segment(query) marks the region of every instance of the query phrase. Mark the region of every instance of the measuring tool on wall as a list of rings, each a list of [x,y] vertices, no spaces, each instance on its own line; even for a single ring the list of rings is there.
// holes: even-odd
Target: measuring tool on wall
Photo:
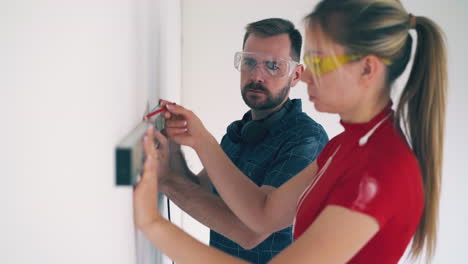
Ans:
[[[131,186],[135,185],[138,182],[138,178],[142,170],[144,161],[144,151],[142,143],[142,139],[150,123],[152,123],[156,129],[160,131],[165,128],[165,120],[161,114],[168,108],[157,106],[147,114],[145,116],[142,122],[141,122],[117,144],[115,151],[116,177],[116,185]]]

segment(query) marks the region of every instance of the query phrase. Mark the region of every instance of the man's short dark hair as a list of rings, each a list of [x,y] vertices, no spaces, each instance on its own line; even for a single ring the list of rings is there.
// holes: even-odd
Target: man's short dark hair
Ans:
[[[248,24],[246,27],[246,32],[244,36],[243,45],[243,49],[246,41],[250,34],[254,34],[260,37],[271,37],[283,34],[288,34],[291,42],[291,48],[290,55],[293,60],[299,62],[301,53],[302,37],[299,31],[295,27],[293,23],[287,20],[279,18],[270,18]]]

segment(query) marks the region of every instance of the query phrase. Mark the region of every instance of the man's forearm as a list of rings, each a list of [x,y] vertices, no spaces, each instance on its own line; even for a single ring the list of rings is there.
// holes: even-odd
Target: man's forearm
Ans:
[[[160,185],[160,190],[182,209],[204,225],[234,241],[246,249],[253,248],[265,239],[270,234],[257,234],[240,221],[236,215],[228,208],[221,198],[207,191],[200,186],[180,176],[173,176]]]
[[[171,152],[170,166],[172,170],[181,175],[186,177],[192,181],[193,183],[200,184],[200,180],[199,179],[188,167],[184,156],[181,150],[179,148],[178,150]]]

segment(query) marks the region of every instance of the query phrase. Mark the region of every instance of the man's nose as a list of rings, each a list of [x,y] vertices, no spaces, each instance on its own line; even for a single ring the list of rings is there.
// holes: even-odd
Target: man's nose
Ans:
[[[250,77],[253,81],[258,82],[264,82],[265,78],[264,73],[261,68],[261,66],[257,65],[255,68],[250,71]]]

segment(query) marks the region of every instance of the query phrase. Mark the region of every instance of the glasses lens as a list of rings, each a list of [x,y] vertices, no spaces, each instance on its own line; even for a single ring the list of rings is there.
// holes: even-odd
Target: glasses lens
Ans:
[[[238,52],[235,56],[235,66],[239,71],[249,73],[255,70],[260,70],[264,74],[270,77],[282,77],[289,74],[290,69],[292,61],[271,56],[250,52]]]
[[[304,57],[304,62],[311,73],[317,76],[323,75],[336,69],[343,65],[356,60],[357,60],[363,57],[359,55],[347,55],[331,56],[319,58],[320,57],[313,57],[306,55]]]
[[[306,56],[303,57],[304,63],[309,71],[314,75],[316,76],[320,75],[320,60],[319,58],[315,58],[306,55]]]
[[[240,63],[240,71],[243,72],[250,72],[254,70],[256,68],[257,64],[257,60],[254,58],[250,56],[246,56],[244,55],[241,60]]]
[[[238,52],[236,52],[234,58],[234,65],[236,69],[240,71],[240,62],[242,58],[242,53]]]
[[[273,60],[269,61],[264,61],[264,68],[271,76],[275,76],[280,77],[287,75],[289,71],[289,62],[284,60]]]
[[[334,70],[334,69],[338,68],[341,64],[346,63],[339,57],[325,57],[321,58],[308,56],[304,56],[304,62],[311,73],[317,76],[319,76]]]

